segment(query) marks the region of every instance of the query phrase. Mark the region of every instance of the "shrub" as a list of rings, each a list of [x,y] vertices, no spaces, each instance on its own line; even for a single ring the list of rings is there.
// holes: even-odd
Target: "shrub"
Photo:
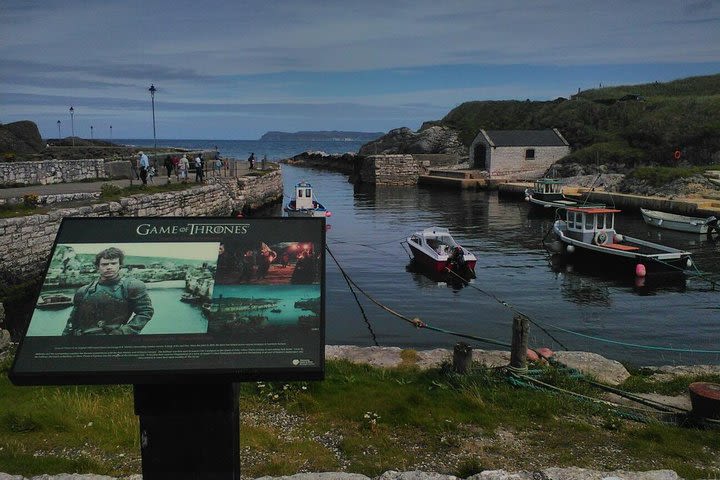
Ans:
[[[39,202],[39,197],[37,194],[31,193],[23,195],[23,202],[24,206],[29,208],[33,208],[33,209],[37,207]]]

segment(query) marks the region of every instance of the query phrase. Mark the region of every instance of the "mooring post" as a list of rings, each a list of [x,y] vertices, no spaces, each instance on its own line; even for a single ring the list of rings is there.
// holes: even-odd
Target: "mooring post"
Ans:
[[[470,371],[472,363],[472,347],[463,342],[459,342],[454,346],[453,357],[453,371],[460,374],[464,374]]]
[[[515,316],[513,319],[512,335],[511,354],[510,366],[515,369],[523,370],[527,370],[527,352],[529,325],[529,320],[524,316]]]

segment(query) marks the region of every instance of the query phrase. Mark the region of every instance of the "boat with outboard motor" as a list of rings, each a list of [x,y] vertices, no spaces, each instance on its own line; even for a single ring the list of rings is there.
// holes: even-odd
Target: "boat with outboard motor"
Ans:
[[[36,304],[36,308],[40,309],[51,310],[56,310],[63,309],[69,307],[73,305],[73,298],[67,295],[59,293],[42,294]]]
[[[535,180],[533,188],[529,188],[525,190],[525,198],[529,203],[533,210],[551,213],[560,208],[578,207],[601,208],[606,205],[597,203],[590,203],[577,199],[573,199],[566,196],[563,192],[562,180],[550,178],[540,178]]]
[[[720,234],[720,227],[718,227],[718,219],[714,216],[704,218],[687,216],[664,212],[640,208],[641,213],[645,222],[649,225],[670,230],[699,234],[712,234],[713,230]]]
[[[628,273],[633,272],[638,276],[653,273],[675,274],[682,273],[694,266],[690,252],[624,235],[615,232],[615,214],[622,210],[605,208],[566,208],[565,218],[554,222],[553,228],[557,244],[553,241],[553,250],[574,261],[590,261],[604,270],[616,269]]]
[[[409,246],[415,262],[435,273],[453,272],[459,274],[473,274],[477,260],[475,255],[457,243],[446,228],[438,227],[432,227],[414,233],[407,238],[405,243]]]
[[[326,209],[322,204],[315,199],[312,186],[307,182],[301,182],[295,185],[295,196],[284,209],[288,216],[295,217],[327,217],[331,216],[331,212]]]

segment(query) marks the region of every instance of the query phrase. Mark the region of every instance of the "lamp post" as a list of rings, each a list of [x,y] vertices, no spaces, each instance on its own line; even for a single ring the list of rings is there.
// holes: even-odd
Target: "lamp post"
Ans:
[[[155,120],[154,101],[154,97],[156,90],[156,89],[152,83],[149,91],[151,95],[152,112],[153,124],[153,132],[154,144],[154,148],[155,152],[157,149],[156,134]]]
[[[58,141],[60,141],[61,137],[61,121],[59,120],[57,120],[58,134]]]
[[[90,128],[91,136],[91,140],[95,139],[94,138],[93,133],[93,127],[91,124]]]
[[[110,134],[110,140],[111,142],[113,138],[112,131],[112,125],[109,126]]]
[[[75,146],[74,137],[75,137],[74,132],[74,108],[71,106],[69,110],[71,118],[71,132],[72,144],[73,148]]]

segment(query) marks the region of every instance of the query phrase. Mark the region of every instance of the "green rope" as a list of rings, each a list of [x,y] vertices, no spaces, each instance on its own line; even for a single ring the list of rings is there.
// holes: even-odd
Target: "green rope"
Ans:
[[[668,351],[672,352],[693,353],[720,354],[720,350],[712,350],[694,349],[680,348],[645,345],[623,342],[595,336],[584,334],[553,325],[548,325],[551,327],[566,333],[602,342],[625,346],[649,350]]]

